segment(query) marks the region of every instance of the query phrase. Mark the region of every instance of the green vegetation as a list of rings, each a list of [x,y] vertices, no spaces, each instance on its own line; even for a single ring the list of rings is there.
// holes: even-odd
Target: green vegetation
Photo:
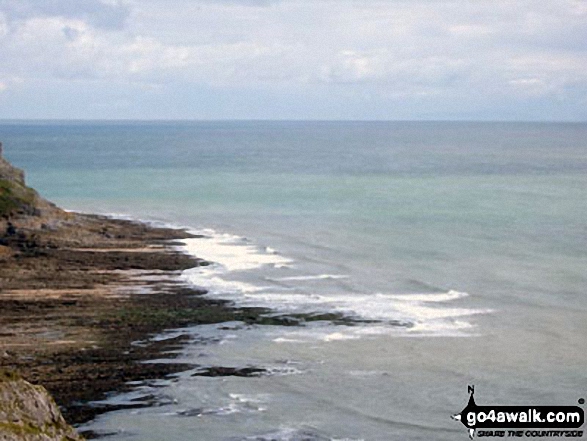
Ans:
[[[131,328],[138,326],[156,326],[161,328],[172,327],[191,326],[199,324],[210,324],[237,321],[251,325],[280,326],[304,326],[305,323],[317,321],[329,321],[338,325],[351,326],[363,321],[347,317],[340,313],[306,314],[300,313],[279,315],[273,314],[270,310],[263,308],[231,308],[224,305],[200,305],[196,307],[186,307],[176,308],[163,306],[158,308],[146,307],[122,307],[113,314],[99,318],[96,322],[98,326],[118,329]]]
[[[36,195],[35,191],[29,188],[4,179],[0,179],[0,217],[8,217],[19,212],[30,213],[34,212],[35,206],[35,199]]]
[[[47,433],[41,429],[30,423],[20,423],[0,422],[0,430],[17,435],[24,437],[27,435],[31,435],[35,436],[42,435],[47,435]]]
[[[55,438],[56,434],[66,432],[68,428],[65,424],[61,424],[58,422],[45,423],[41,428],[30,422],[20,422],[16,423],[10,422],[0,422],[0,433],[5,432],[21,437],[24,439],[30,439],[29,436],[33,436],[36,440],[39,436],[50,439]],[[74,440],[74,438],[63,436],[62,439],[67,440]]]
[[[0,369],[0,382],[5,381],[16,381],[21,379],[21,378],[16,372],[2,369]]]

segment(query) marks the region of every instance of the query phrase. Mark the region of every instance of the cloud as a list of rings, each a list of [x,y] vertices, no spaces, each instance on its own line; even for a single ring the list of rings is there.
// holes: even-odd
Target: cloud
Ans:
[[[11,20],[25,20],[37,17],[57,17],[82,19],[99,28],[115,30],[122,28],[130,12],[129,8],[120,1],[116,0],[110,1],[102,0],[0,0],[0,10]]]
[[[235,5],[247,7],[266,7],[286,0],[174,0],[174,6],[182,9],[191,5],[211,5],[215,4],[220,5]],[[137,5],[142,4],[149,4],[158,7],[166,3],[162,0],[127,0]]]
[[[587,98],[587,8],[582,0],[518,0],[441,1],[421,0],[370,1],[340,0],[203,0],[170,2],[157,0],[0,0],[0,58],[10,61],[0,65],[0,78],[18,77],[36,87],[57,80],[74,80],[80,86],[98,80],[119,88],[136,83],[135,93],[209,87],[245,96],[253,90],[276,95],[274,106],[286,109],[293,93],[306,97],[308,106],[317,106],[310,97],[317,96],[339,103],[350,100],[378,103],[381,108],[426,105],[433,109],[464,106],[490,108],[498,99],[527,110],[529,100],[538,99],[567,106],[571,115]],[[340,105],[322,107],[336,110]]]

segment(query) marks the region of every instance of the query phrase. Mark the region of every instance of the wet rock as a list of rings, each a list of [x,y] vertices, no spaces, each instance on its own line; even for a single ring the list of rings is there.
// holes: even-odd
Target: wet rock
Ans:
[[[266,369],[253,367],[238,368],[232,367],[209,367],[192,374],[192,376],[220,377],[234,376],[239,377],[252,377],[259,376],[265,373],[267,373]]]

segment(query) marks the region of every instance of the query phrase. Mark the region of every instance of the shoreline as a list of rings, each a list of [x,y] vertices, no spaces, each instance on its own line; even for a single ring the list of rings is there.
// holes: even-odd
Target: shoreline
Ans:
[[[194,341],[180,329],[190,326],[238,321],[248,325],[267,325],[296,326],[315,320],[346,320],[337,314],[303,315],[276,315],[266,308],[233,306],[229,301],[204,297],[205,291],[188,285],[178,277],[181,271],[210,263],[176,249],[179,240],[200,237],[181,229],[154,226],[138,221],[70,212],[59,219],[51,218],[52,224],[30,225],[30,219],[22,223],[14,221],[3,236],[0,275],[0,370],[15,371],[31,383],[43,385],[55,399],[68,423],[78,427],[109,411],[158,405],[154,396],[129,404],[96,404],[117,393],[128,392],[149,381],[169,378],[173,375],[197,367],[206,376],[259,376],[265,369],[254,366],[216,366],[188,364],[169,361],[165,363],[147,362],[163,358],[173,360],[173,352]],[[168,330],[180,330],[177,337],[161,340],[152,338]],[[89,438],[99,437],[93,433],[82,433]]]
[[[87,404],[105,398],[108,393],[128,390],[128,382],[167,376],[190,367],[182,364],[141,363],[177,348],[181,343],[181,338],[137,346],[133,342],[144,341],[167,329],[216,319],[220,312],[229,312],[223,303],[201,299],[203,291],[183,286],[175,277],[178,271],[207,263],[174,250],[170,241],[193,236],[182,230],[149,227],[144,224],[91,215],[69,214],[69,220],[59,222],[59,226],[51,229],[34,229],[12,226],[12,231],[4,236],[2,263],[0,270],[0,349],[0,369],[16,371],[27,380],[46,387],[60,406],[67,421],[76,425],[89,421],[99,414],[112,409]],[[198,317],[190,317],[190,312],[197,307]]]
[[[183,228],[171,228],[134,220],[62,210],[25,185],[24,172],[0,157],[0,376],[20,379],[45,388],[57,404],[67,423],[78,427],[109,411],[164,405],[160,398],[151,395],[141,396],[129,403],[108,403],[109,398],[191,369],[193,376],[224,377],[254,377],[271,373],[267,369],[249,364],[229,366],[175,362],[179,351],[188,344],[206,344],[205,340],[196,340],[180,328],[240,321],[243,325],[302,326],[308,322],[325,320],[340,324],[353,324],[354,320],[337,313],[310,313],[280,314],[266,307],[247,307],[234,305],[231,301],[204,296],[207,291],[193,286],[180,277],[183,271],[212,264],[193,255],[195,251],[180,248],[181,240],[203,238]],[[107,435],[86,431],[81,434],[89,439]],[[171,338],[155,338],[170,330],[177,334]],[[22,431],[29,422],[14,429]],[[0,410],[4,409],[9,403],[0,403]]]
[[[149,338],[168,329],[191,325],[225,321],[233,316],[233,310],[224,302],[202,298],[203,291],[185,286],[176,277],[179,271],[201,265],[205,262],[174,250],[172,241],[193,236],[183,230],[150,227],[142,223],[89,215],[72,214],[73,218],[53,231],[32,230],[15,228],[12,240],[7,244],[13,255],[3,258],[0,274],[0,325],[1,369],[14,370],[32,383],[44,385],[59,404],[68,422],[76,425],[89,421],[99,414],[112,409],[88,404],[105,398],[107,394],[129,390],[128,383],[153,378],[161,378],[191,367],[185,364],[141,363],[181,347],[182,337],[153,343]],[[133,344],[138,341],[148,342],[140,346]]]

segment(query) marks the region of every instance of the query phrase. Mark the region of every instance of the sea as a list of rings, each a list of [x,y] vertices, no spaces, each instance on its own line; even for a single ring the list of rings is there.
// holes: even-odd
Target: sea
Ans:
[[[238,306],[261,306],[276,315],[335,314],[348,320],[316,320],[301,326],[251,326],[235,322],[168,331],[155,339],[189,334],[193,341],[177,354],[179,360],[200,366],[261,367],[269,374],[251,378],[193,376],[199,367],[170,379],[139,383],[135,392],[108,397],[109,402],[123,404],[151,395],[158,397],[158,406],[107,413],[82,428],[106,434],[108,440],[166,441],[467,440],[466,427],[450,417],[467,406],[471,385],[478,405],[577,405],[587,394],[587,123],[210,121],[1,121],[0,136],[7,159],[26,170],[28,184],[65,209],[111,215],[188,228],[204,237],[185,240],[179,248],[214,263],[177,274],[184,283],[208,289],[208,297],[228,300]]]

